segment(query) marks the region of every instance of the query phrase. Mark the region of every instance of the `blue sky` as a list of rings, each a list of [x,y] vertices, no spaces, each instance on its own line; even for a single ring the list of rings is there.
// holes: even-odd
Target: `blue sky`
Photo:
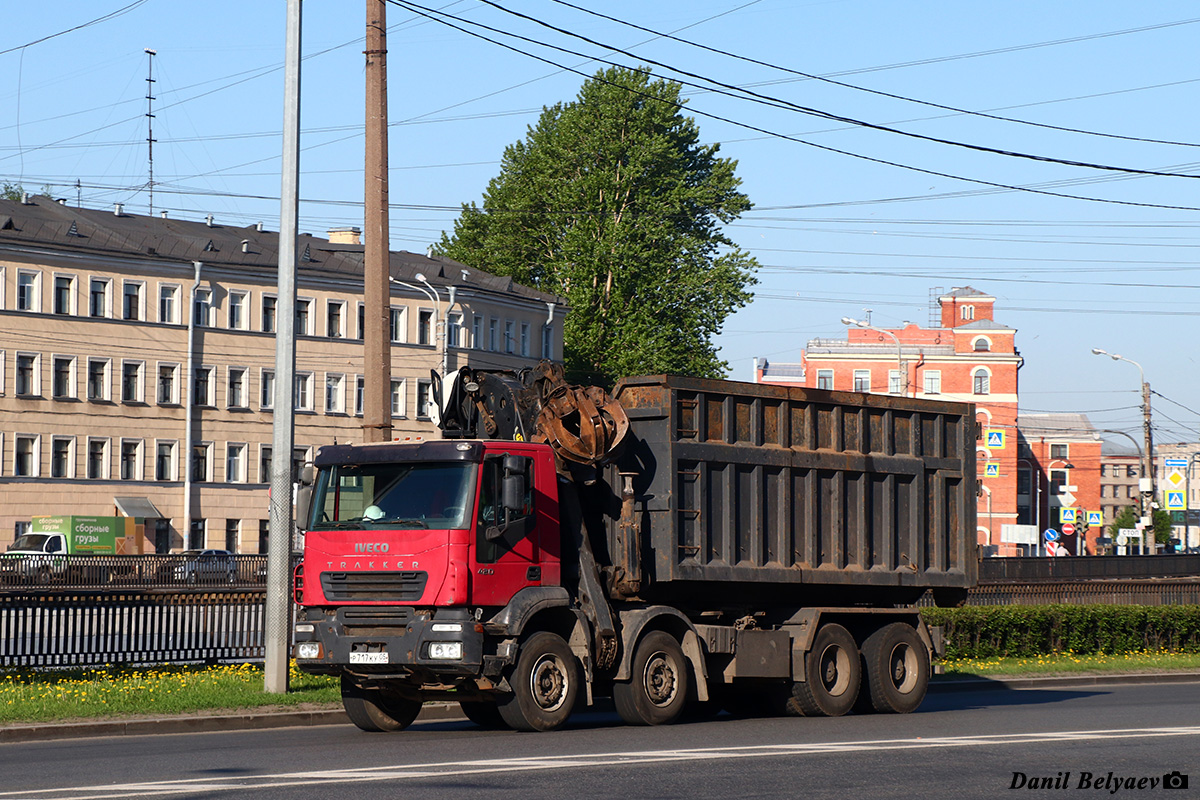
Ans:
[[[449,15],[587,55],[582,57],[508,38],[516,53],[393,5],[388,8],[392,248],[421,252],[452,224],[459,203],[479,199],[506,146],[522,137],[543,106],[573,98],[584,77],[528,56],[528,52],[590,76],[603,58],[630,65],[655,61],[793,105],[783,109],[694,87],[684,90],[703,137],[739,163],[738,174],[755,207],[727,232],[763,265],[754,303],[731,318],[717,341],[735,379],[749,379],[753,357],[796,361],[809,338],[845,336],[840,319],[871,309],[876,326],[929,321],[930,290],[968,285],[997,296],[997,318],[1019,331],[1022,411],[1085,411],[1097,427],[1139,432],[1138,370],[1089,353],[1096,346],[1141,362],[1153,389],[1157,441],[1200,441],[1197,231],[1200,180],[1200,156],[1200,64],[1195,57],[1200,14],[1190,2],[929,2],[738,0],[576,1],[577,6],[763,63],[755,64],[640,31],[549,0],[508,0],[503,6],[627,52],[613,53],[474,0],[429,5]],[[13,3],[0,37],[0,178],[98,208],[122,201],[134,213],[148,212],[146,48],[154,49],[154,209],[181,218],[277,226],[285,2],[181,4],[167,0],[66,0],[52,7]],[[300,229],[322,236],[331,227],[361,225],[364,4],[308,0],[304,7]],[[1169,174],[1160,176],[1068,165],[1060,160]],[[655,66],[659,76],[705,83]],[[800,113],[794,105],[850,121]],[[69,30],[124,8],[117,17]]]

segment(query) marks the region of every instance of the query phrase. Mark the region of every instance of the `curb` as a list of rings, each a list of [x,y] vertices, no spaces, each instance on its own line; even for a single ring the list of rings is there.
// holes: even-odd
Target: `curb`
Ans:
[[[268,729],[288,727],[351,724],[340,707],[320,710],[255,712],[251,711],[233,714],[15,725],[0,727],[0,744],[80,738],[150,735]],[[1107,685],[1164,684],[1200,682],[1200,672],[1144,673],[1000,679],[978,678],[931,682],[929,688],[931,694],[1005,690],[1047,689],[1077,687],[1095,687]],[[415,723],[466,720],[456,703],[429,703],[424,706]]]

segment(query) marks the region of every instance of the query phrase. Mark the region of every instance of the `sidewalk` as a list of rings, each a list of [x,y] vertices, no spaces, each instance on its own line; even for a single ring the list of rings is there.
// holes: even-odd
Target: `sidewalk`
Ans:
[[[249,711],[225,714],[118,719],[49,723],[0,725],[0,744],[77,738],[151,735],[260,729],[303,726],[351,724],[340,706],[328,709]],[[1200,672],[1092,674],[1079,676],[979,678],[956,680],[936,680],[930,683],[930,693],[1042,689],[1130,684],[1163,684],[1200,682]],[[424,707],[416,723],[466,720],[456,703],[428,703]]]

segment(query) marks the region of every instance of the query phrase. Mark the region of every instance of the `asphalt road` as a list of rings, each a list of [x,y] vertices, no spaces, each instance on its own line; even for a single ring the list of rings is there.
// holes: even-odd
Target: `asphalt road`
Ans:
[[[494,800],[542,798],[753,798],[757,797],[852,798],[1138,797],[1161,794],[1164,773],[1194,774],[1195,785],[1168,798],[1200,795],[1200,683],[959,692],[931,695],[918,713],[905,716],[872,715],[825,719],[736,719],[725,715],[710,721],[655,728],[627,728],[610,714],[579,714],[566,730],[546,735],[483,731],[465,722],[422,723],[402,733],[367,735],[348,725],[249,731],[0,744],[0,799],[72,798],[440,798]]]

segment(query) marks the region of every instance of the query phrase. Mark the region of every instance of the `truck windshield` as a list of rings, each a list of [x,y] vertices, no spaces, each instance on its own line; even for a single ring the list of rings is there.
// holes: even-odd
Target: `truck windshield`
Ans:
[[[357,529],[464,529],[469,527],[474,502],[477,465],[470,463],[375,463],[356,465],[340,465],[321,468],[314,489],[310,530]]]
[[[47,541],[52,537],[45,534],[24,534],[19,537],[9,546],[8,550],[13,551],[30,551],[43,552]]]

